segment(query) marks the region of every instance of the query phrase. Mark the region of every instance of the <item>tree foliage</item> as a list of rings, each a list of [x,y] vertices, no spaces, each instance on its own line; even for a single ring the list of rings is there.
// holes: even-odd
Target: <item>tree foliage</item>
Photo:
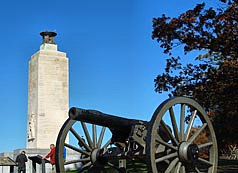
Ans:
[[[198,144],[196,145],[203,144],[209,142],[209,133],[207,131],[203,130],[194,141],[194,144]],[[209,158],[209,148],[205,147],[205,148],[200,149],[199,155],[201,156],[199,157],[205,158]],[[190,134],[189,135],[190,137],[201,127],[199,126],[195,127],[194,126],[191,130]]]
[[[193,97],[205,108],[214,124],[217,138],[220,146],[232,143],[238,143],[238,56],[238,0],[230,0],[232,1],[220,0],[221,7],[217,9],[207,8],[204,3],[197,4],[194,9],[189,10],[181,14],[177,17],[172,18],[165,15],[165,14],[158,18],[153,18],[153,27],[152,38],[157,40],[164,52],[168,57],[167,64],[163,73],[158,75],[155,80],[155,88],[156,92],[169,91],[169,96],[188,96]],[[197,57],[193,57],[197,63],[181,65],[181,57],[174,56],[174,49],[179,46],[183,49],[184,55],[188,54],[193,51],[199,52]]]

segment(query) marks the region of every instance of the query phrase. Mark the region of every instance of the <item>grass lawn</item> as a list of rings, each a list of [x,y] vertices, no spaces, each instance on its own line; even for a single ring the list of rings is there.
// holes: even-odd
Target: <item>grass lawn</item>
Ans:
[[[238,160],[231,160],[219,159],[218,168],[218,173],[238,173]],[[147,171],[147,169],[146,164],[142,163],[134,162],[132,163],[128,163],[127,168],[127,173],[146,173]],[[114,169],[108,168],[104,168],[106,169],[102,172],[105,173],[117,173],[119,172]],[[66,173],[77,173],[77,171],[69,171]],[[85,173],[91,173],[94,171],[85,171]]]

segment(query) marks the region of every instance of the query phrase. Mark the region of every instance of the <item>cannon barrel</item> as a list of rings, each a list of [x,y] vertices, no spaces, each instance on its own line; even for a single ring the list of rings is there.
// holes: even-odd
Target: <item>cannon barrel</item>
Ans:
[[[69,111],[69,116],[71,119],[80,121],[84,122],[98,125],[110,128],[111,129],[115,129],[121,131],[127,132],[131,130],[131,127],[137,123],[141,122],[145,122],[139,120],[123,118],[118,116],[106,114],[99,111],[93,110],[89,110],[78,108],[72,107]]]
[[[142,123],[147,126],[148,122],[140,120],[123,118],[118,116],[103,113],[99,111],[95,110],[90,110],[72,107],[69,111],[69,116],[71,119],[102,126],[107,127],[113,132],[113,134],[120,137],[123,136],[123,138],[128,136],[131,131],[132,127],[136,124],[140,124]],[[166,131],[163,126],[160,126],[159,130],[158,131],[159,135],[163,138],[163,140],[168,142],[170,139]],[[169,126],[167,124],[167,128],[171,130]]]

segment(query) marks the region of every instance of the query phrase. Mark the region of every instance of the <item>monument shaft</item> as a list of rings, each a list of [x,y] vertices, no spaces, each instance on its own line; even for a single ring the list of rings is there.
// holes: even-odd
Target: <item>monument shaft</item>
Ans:
[[[28,117],[27,140],[27,148],[48,148],[51,143],[55,144],[58,133],[61,127],[68,115],[68,85],[69,87],[68,78],[68,58],[66,57],[66,53],[57,50],[57,46],[54,42],[54,38],[53,37],[57,34],[52,34],[52,32],[44,32],[40,34],[43,36],[43,42],[41,46],[39,51],[34,54],[29,62],[28,90]]]

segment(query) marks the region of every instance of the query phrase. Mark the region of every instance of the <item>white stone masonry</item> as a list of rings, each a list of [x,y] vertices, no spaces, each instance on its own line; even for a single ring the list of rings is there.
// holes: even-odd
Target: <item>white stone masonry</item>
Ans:
[[[66,57],[66,53],[57,50],[57,44],[52,44],[44,43],[40,46],[40,50],[34,54],[29,62],[28,91],[28,112],[27,143],[27,148],[48,149],[51,143],[55,144],[56,142],[57,136],[61,127],[68,116],[69,99],[68,98],[69,89],[68,70],[68,58]]]

